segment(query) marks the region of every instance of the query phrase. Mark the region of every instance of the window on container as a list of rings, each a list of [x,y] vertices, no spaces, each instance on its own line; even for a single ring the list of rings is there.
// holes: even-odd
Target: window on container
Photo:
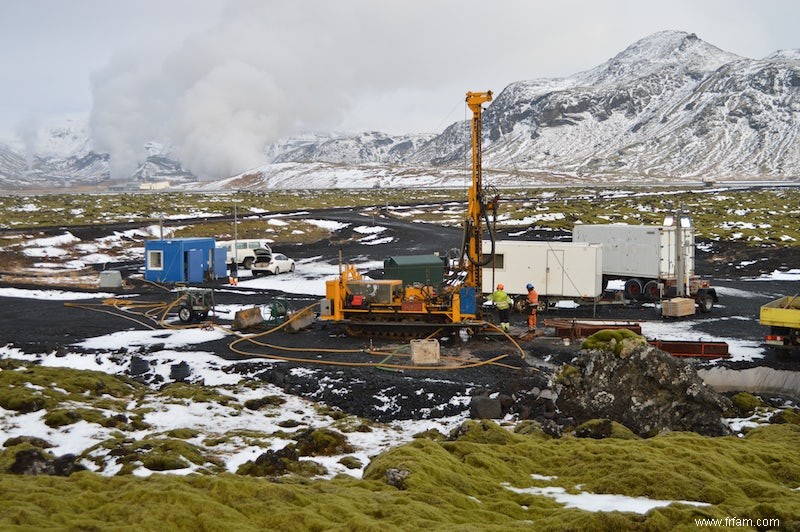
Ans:
[[[154,270],[163,270],[163,251],[159,250],[148,250],[148,265],[149,269]]]
[[[493,260],[489,262],[489,263],[485,268],[504,269],[504,254],[496,253]]]

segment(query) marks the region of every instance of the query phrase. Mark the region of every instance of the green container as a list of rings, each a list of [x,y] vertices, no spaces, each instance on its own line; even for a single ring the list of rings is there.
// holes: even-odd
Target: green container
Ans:
[[[384,260],[384,279],[400,279],[404,286],[416,283],[420,283],[424,285],[438,285],[443,281],[445,262],[443,258],[432,254],[426,255],[418,255],[398,256],[390,257]]]

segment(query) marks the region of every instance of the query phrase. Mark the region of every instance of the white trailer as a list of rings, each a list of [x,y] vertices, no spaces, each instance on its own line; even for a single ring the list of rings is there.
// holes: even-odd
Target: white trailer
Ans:
[[[482,283],[485,291],[491,292],[498,283],[504,283],[506,292],[515,300],[515,305],[518,309],[523,306],[527,291],[525,287],[529,283],[534,285],[543,304],[560,300],[597,300],[603,293],[602,277],[603,249],[601,245],[595,244],[548,241],[518,241],[502,240],[495,243],[494,259],[482,268]],[[484,255],[491,253],[491,242],[486,240],[481,244]]]
[[[643,299],[655,301],[667,296],[682,295],[695,298],[703,312],[710,311],[717,299],[715,290],[695,274],[695,232],[688,219],[683,217],[678,238],[675,226],[610,224],[600,225],[575,225],[573,231],[573,242],[602,244],[603,248],[603,272],[604,284],[611,280],[624,280],[624,294],[626,299]]]

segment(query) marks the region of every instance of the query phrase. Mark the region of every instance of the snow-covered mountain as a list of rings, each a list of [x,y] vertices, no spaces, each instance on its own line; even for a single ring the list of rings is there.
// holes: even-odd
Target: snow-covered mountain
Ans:
[[[719,49],[688,33],[666,30],[644,38],[601,65],[566,78],[520,81],[507,86],[486,108],[483,118],[483,166],[494,173],[498,184],[518,184],[566,175],[582,180],[769,179],[800,179],[800,143],[796,142],[800,121],[800,50],[779,51],[761,60],[746,59]],[[470,151],[470,124],[461,121],[407,151],[400,158],[384,156],[373,147],[374,137],[359,136],[321,139],[274,153],[274,161],[301,163],[333,163],[353,165],[385,163],[371,180],[376,186],[390,184],[382,174],[400,175],[404,168],[427,169],[434,184],[445,184],[450,178],[444,170],[464,166]],[[287,166],[270,166],[246,173],[251,186],[274,185],[277,174],[284,186],[300,182],[287,176]],[[299,174],[304,170],[296,165],[294,171]]]
[[[800,143],[796,142],[800,121],[800,50],[782,50],[762,59],[748,59],[720,50],[689,33],[666,30],[644,38],[601,65],[565,78],[520,81],[505,87],[485,109],[483,168],[496,176],[496,184],[522,184],[566,177],[583,181],[606,180],[746,179],[795,180],[800,178]],[[350,135],[303,135],[272,145],[266,152],[270,164],[205,186],[245,188],[331,186],[362,186],[443,185],[461,178],[470,150],[470,123],[457,121],[435,136],[394,136],[373,132]],[[80,151],[65,159],[35,158],[33,168],[39,177],[92,174],[97,178],[109,165],[106,157]],[[26,182],[31,177],[24,154],[0,144],[0,185]],[[161,166],[149,174],[186,174],[175,159],[159,152]]]
[[[11,144],[0,144],[0,186],[7,188],[31,186],[47,187],[81,183],[95,183],[106,179],[108,174],[108,154],[96,154],[89,139],[87,123],[83,120],[71,117],[54,124],[45,124],[27,127],[22,140]]]
[[[396,163],[404,161],[424,144],[436,136],[432,135],[410,135],[392,136],[379,132],[366,132],[355,135],[319,135],[299,136],[271,146],[267,152],[271,163],[318,161],[333,163]]]
[[[101,184],[110,180],[110,156],[94,149],[86,119],[70,117],[57,123],[40,125],[22,141],[7,143],[0,142],[0,189],[37,188],[42,189]],[[147,156],[131,176],[132,181],[149,181],[165,179],[178,182],[195,179],[193,175],[182,168],[180,162],[171,156],[168,147],[152,142],[144,146]]]

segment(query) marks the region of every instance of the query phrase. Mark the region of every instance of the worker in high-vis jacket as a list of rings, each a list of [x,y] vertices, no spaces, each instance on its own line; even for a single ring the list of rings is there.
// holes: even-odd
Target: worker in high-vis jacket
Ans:
[[[502,283],[498,283],[495,291],[491,295],[490,299],[494,304],[498,311],[499,319],[502,330],[506,332],[510,331],[510,311],[513,301],[504,290],[504,286]]]
[[[528,291],[527,298],[527,302],[529,314],[527,320],[529,331],[535,331],[537,324],[537,313],[539,301],[538,293],[532,283],[527,283],[526,288]]]

